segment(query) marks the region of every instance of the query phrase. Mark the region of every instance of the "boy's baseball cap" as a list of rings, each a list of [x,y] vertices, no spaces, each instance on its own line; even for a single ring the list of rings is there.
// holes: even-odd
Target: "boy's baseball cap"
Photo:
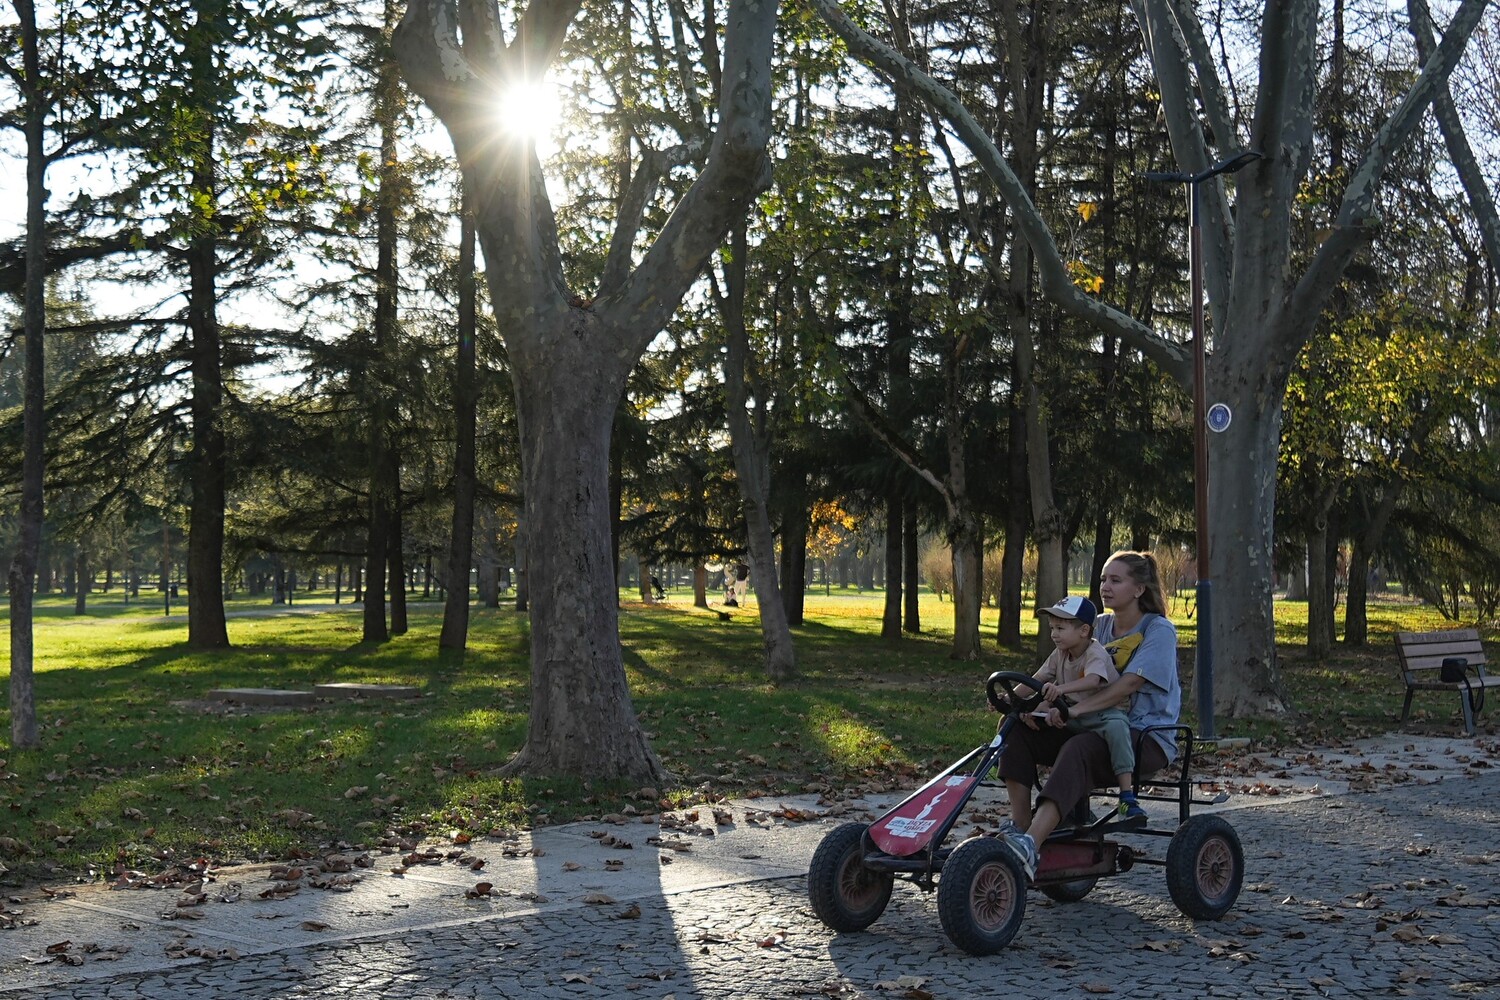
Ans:
[[[1097,614],[1095,606],[1088,598],[1068,595],[1049,608],[1043,609],[1038,612],[1038,616],[1049,615],[1055,617],[1076,620],[1086,625],[1092,626]]]

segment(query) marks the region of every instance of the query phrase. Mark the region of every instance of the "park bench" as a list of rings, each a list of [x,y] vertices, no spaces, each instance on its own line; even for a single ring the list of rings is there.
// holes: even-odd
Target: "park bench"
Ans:
[[[1397,632],[1395,638],[1402,678],[1406,688],[1401,721],[1406,722],[1409,718],[1413,695],[1418,690],[1456,691],[1459,696],[1466,730],[1469,736],[1476,735],[1474,715],[1483,705],[1485,689],[1500,688],[1500,676],[1487,675],[1485,671],[1485,653],[1476,628],[1426,632]],[[1469,669],[1465,681],[1440,679],[1444,660],[1463,659]]]

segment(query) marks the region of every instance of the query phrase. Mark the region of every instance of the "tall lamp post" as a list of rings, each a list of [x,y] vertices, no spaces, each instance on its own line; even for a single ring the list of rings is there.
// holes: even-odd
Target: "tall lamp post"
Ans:
[[[1198,619],[1195,661],[1195,676],[1200,737],[1215,740],[1211,592],[1208,520],[1208,459],[1206,405],[1206,363],[1200,185],[1218,175],[1236,172],[1264,154],[1254,151],[1245,151],[1218,162],[1198,173],[1176,172],[1148,172],[1143,175],[1149,181],[1187,184],[1190,192],[1189,249],[1193,345],[1193,415],[1196,543],[1196,611]],[[1222,428],[1227,427],[1229,414],[1225,407]]]

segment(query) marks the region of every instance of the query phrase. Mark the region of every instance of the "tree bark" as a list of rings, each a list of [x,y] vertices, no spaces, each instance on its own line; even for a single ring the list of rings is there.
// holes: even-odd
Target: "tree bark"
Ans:
[[[202,232],[194,237],[188,249],[189,291],[188,323],[191,337],[192,417],[192,449],[189,462],[192,491],[187,557],[188,591],[188,644],[195,649],[224,649],[230,646],[224,609],[222,569],[226,491],[226,444],[221,413],[224,399],[221,336],[217,313],[218,237],[216,221],[203,219]],[[192,190],[207,197],[211,204],[217,199],[218,185],[214,129],[210,128],[202,141],[192,180]],[[195,74],[209,72],[210,66],[195,67]]]
[[[1368,583],[1371,564],[1401,494],[1401,483],[1395,479],[1383,485],[1373,509],[1366,503],[1364,526],[1354,535],[1351,551],[1345,618],[1344,643],[1349,646],[1364,646],[1368,641]]]
[[[87,599],[92,587],[92,571],[90,566],[88,550],[86,546],[80,546],[77,551],[75,567],[75,577],[76,581],[75,592],[74,615],[85,615],[87,608]]]
[[[1300,558],[1293,561],[1292,565],[1288,569],[1288,583],[1286,597],[1287,601],[1306,601],[1308,594],[1308,580],[1305,551]]]
[[[1032,253],[1020,226],[1016,227],[1012,238],[1006,299],[1016,376],[1023,402],[1032,537],[1039,557],[1034,607],[1047,608],[1065,595],[1067,587],[1064,545],[1064,517],[1056,502],[1051,473],[1050,435],[1036,382],[1031,299]],[[1038,127],[1041,109],[1038,91],[1044,36],[1041,8],[1035,8],[1024,39],[1014,0],[1003,0],[1008,38],[1008,63],[1012,84],[1011,144],[1016,176],[1029,197],[1035,192],[1038,167]],[[1046,629],[1037,629],[1036,654],[1043,659],[1054,648]]]
[[[693,607],[708,608],[707,591],[707,570],[701,561],[693,566]]]
[[[982,595],[982,522],[970,504],[964,502],[950,515],[948,535],[953,575],[954,637],[949,656],[954,659],[976,660],[980,657],[979,619]]]
[[[898,490],[892,489],[888,494],[886,502],[885,547],[885,596],[881,634],[884,639],[898,641],[901,637],[902,587],[903,521],[902,500]]]
[[[782,528],[779,581],[781,598],[789,626],[801,626],[804,620],[806,581],[806,542],[809,517],[804,475],[798,472],[788,477],[791,486],[783,490],[780,498]]]
[[[1334,638],[1334,560],[1337,550],[1337,533],[1330,530],[1332,508],[1335,496],[1331,488],[1317,498],[1310,516],[1306,533],[1308,578],[1307,652],[1310,657],[1318,661],[1326,659],[1332,649]]]
[[[1215,697],[1216,714],[1238,717],[1281,716],[1288,710],[1275,653],[1271,557],[1276,460],[1279,443],[1283,393],[1279,388],[1238,378],[1219,383],[1211,377],[1210,398],[1228,403],[1235,417],[1210,450],[1210,534],[1214,609],[1225,612],[1214,614],[1214,645],[1222,668],[1216,670]],[[1228,364],[1216,366],[1216,371],[1231,371]]]
[[[392,635],[404,635],[408,630],[407,603],[407,575],[404,557],[404,532],[400,480],[400,462],[393,448],[388,458],[386,474],[389,480],[388,494],[393,498],[389,523],[390,535],[387,550],[389,566],[390,598],[390,627]]]
[[[920,570],[919,559],[920,537],[915,503],[907,503],[904,510],[902,535],[903,543],[904,605],[902,631],[911,634],[921,634],[920,601]]]
[[[755,424],[748,413],[747,378],[748,333],[744,308],[748,250],[744,221],[735,224],[731,236],[732,257],[726,264],[728,290],[720,305],[725,327],[727,345],[723,366],[726,410],[733,458],[746,521],[748,554],[757,590],[757,608],[761,625],[766,675],[773,681],[789,680],[796,672],[795,650],[777,580],[777,561],[769,511],[770,470],[765,392],[757,392]]]
[[[399,285],[397,254],[400,177],[398,158],[398,132],[403,100],[395,62],[383,60],[377,72],[375,113],[380,132],[379,188],[376,195],[376,243],[375,300],[370,352],[365,374],[369,412],[368,443],[370,483],[363,636],[365,642],[386,642],[390,637],[386,613],[387,567],[394,562],[390,548],[397,498],[391,492],[393,477],[389,469],[394,459],[394,407],[390,398],[395,390],[390,378],[397,336]],[[385,21],[389,26],[395,17],[393,0],[386,0]],[[389,581],[393,594],[401,581]]]
[[[524,427],[522,466],[525,491],[527,579],[535,586],[531,593],[532,720],[523,749],[506,767],[507,773],[598,774],[659,782],[665,774],[637,721],[623,672],[618,631],[618,597],[609,542],[608,496],[609,436],[618,399],[599,398],[612,388],[582,375],[586,365],[551,365],[536,379],[515,375],[515,392]],[[611,391],[623,393],[623,375]]]
[[[530,611],[530,586],[527,559],[527,539],[525,530],[524,509],[518,519],[514,544],[516,573],[515,592],[515,611],[525,613]],[[618,600],[616,595],[616,605]]]
[[[475,336],[477,328],[475,236],[472,197],[464,185],[462,199],[458,287],[459,291],[458,338],[454,374],[454,400],[456,435],[453,498],[454,507],[448,560],[444,618],[439,643],[440,649],[459,650],[466,648],[470,603],[469,575],[473,560],[474,503],[476,490],[476,438],[477,410]]]
[[[9,608],[9,705],[11,717],[11,745],[18,750],[36,749],[40,744],[35,708],[34,669],[33,596],[44,521],[45,417],[45,371],[44,367],[46,218],[44,123],[46,111],[35,8],[31,0],[13,0],[21,28],[24,79],[19,82],[24,100],[23,123],[26,146],[26,226],[22,332],[24,355],[23,402],[22,483],[17,548],[8,570]]]

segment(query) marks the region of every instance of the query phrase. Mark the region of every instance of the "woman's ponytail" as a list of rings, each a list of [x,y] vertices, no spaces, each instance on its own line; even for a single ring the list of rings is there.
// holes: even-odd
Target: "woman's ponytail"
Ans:
[[[1123,550],[1113,553],[1105,563],[1119,561],[1127,567],[1132,579],[1142,585],[1144,589],[1138,600],[1140,610],[1144,613],[1151,613],[1166,616],[1166,604],[1156,560],[1150,552],[1142,552]]]

